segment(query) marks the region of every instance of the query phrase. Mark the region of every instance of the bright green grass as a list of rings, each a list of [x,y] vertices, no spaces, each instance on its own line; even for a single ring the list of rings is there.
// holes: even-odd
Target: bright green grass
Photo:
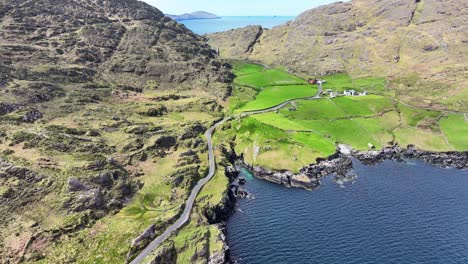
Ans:
[[[173,239],[175,248],[181,253],[177,254],[177,263],[191,263],[191,258],[197,253],[197,249],[201,248],[209,235],[209,226],[198,226],[194,221],[190,221],[188,225],[181,229],[178,233]]]
[[[411,143],[421,149],[435,151],[445,151],[451,148],[446,142],[439,128],[439,121],[442,116],[442,112],[417,109],[399,104],[395,105],[390,98],[376,95],[345,97],[317,100],[297,100],[276,113],[267,113],[253,116],[240,121],[235,121],[233,134],[237,135],[236,142],[236,151],[245,155],[247,161],[272,169],[289,169],[297,171],[297,166],[302,163],[304,165],[312,160],[298,159],[296,156],[325,157],[334,152],[334,142],[347,144],[358,150],[367,150],[369,142],[378,149],[394,142],[404,146]],[[252,87],[252,92],[239,92],[238,96],[244,96],[243,104],[236,103],[237,112],[264,109],[291,99],[312,96],[316,89],[309,89],[310,93],[305,93],[307,85],[273,86],[269,85],[279,82],[287,83],[295,79],[283,71],[267,70],[236,78],[236,82]],[[339,91],[353,89],[359,91],[365,90],[381,94],[385,91],[386,79],[378,77],[366,77],[352,80],[348,74],[337,74],[324,77],[327,81],[323,88]],[[466,132],[466,122],[462,122],[463,116],[450,116],[440,122],[449,141],[458,149],[467,148]],[[253,89],[259,92],[253,100]],[[250,97],[253,101],[247,102]]]
[[[296,102],[297,106],[297,110],[295,111],[282,110],[281,114],[290,119],[308,120],[325,119],[345,118],[348,115],[341,109],[331,100],[327,99],[321,100],[302,100]]]
[[[370,133],[366,129],[361,127],[352,120],[337,120],[333,121],[325,120],[291,120],[279,114],[269,113],[258,115],[252,117],[260,122],[284,130],[309,131],[314,131],[320,134],[330,141],[348,144],[359,150],[364,150],[368,148],[368,143],[371,143],[375,146],[381,146],[380,142],[374,139]]]
[[[396,111],[392,111],[384,114],[384,115],[378,117],[368,118],[356,118],[352,120],[358,124],[373,135],[373,138],[377,140],[383,146],[387,145],[393,141],[393,130],[399,126],[399,116]]]
[[[308,85],[292,85],[288,86],[274,86],[268,87],[262,90],[256,97],[254,101],[247,103],[244,107],[240,108],[237,112],[241,112],[268,108],[279,104],[285,101],[297,98],[301,98],[310,97],[314,96],[316,92],[316,88],[312,86]]]
[[[243,107],[248,103],[254,100],[255,100],[255,96],[259,93],[254,89],[249,87],[243,86],[237,86],[235,87],[234,87],[232,96],[229,99],[229,108],[231,113],[236,109],[242,108]]]
[[[270,69],[261,72],[255,73],[250,74],[237,77],[234,82],[237,84],[245,86],[250,86],[259,89],[266,87],[266,86],[281,85],[305,84],[306,82],[302,79],[286,72],[278,70]]]
[[[351,77],[347,74],[336,74],[332,75],[322,77],[327,81],[323,86],[324,89],[331,89],[335,91],[342,91],[352,89],[354,89],[354,86],[352,85],[352,81]]]
[[[237,61],[233,63],[233,71],[236,76],[240,76],[255,73],[260,72],[264,70],[266,68],[262,65],[254,64]]]
[[[371,116],[375,114],[375,112],[371,110],[365,102],[360,102],[362,101],[355,100],[350,97],[340,97],[333,99],[333,101],[336,105],[350,116]]]
[[[468,122],[465,118],[463,114],[450,114],[448,117],[444,118],[440,121],[440,126],[442,130],[447,138],[450,144],[457,150],[464,151],[468,151]]]
[[[251,117],[233,122],[236,135],[236,153],[244,153],[244,158],[248,163],[261,166],[270,169],[276,170],[287,169],[297,173],[304,166],[310,163],[320,157],[328,156],[334,145],[325,139],[313,133],[288,133],[283,130],[258,121]],[[317,141],[317,146],[311,143]]]
[[[322,157],[326,157],[332,155],[335,151],[336,150],[335,145],[333,142],[326,139],[322,136],[319,134],[312,132],[307,133],[303,132],[297,132],[299,133],[294,133],[292,134],[292,138],[293,140],[303,144],[308,147],[317,151],[321,153]]]
[[[226,190],[229,184],[228,178],[224,175],[224,170],[219,169],[216,173],[214,177],[205,185],[197,197],[196,201],[198,206],[204,207],[209,205],[214,206],[220,203],[225,193],[219,190]],[[218,165],[218,168],[222,167]]]
[[[343,97],[334,98],[333,100],[337,106],[338,106],[344,111],[351,116],[368,116],[373,115],[394,109],[393,105],[391,100],[387,98],[375,95],[369,95],[367,96]]]
[[[359,126],[351,120],[340,120],[334,121],[318,120],[316,121],[310,121],[307,123],[307,127],[323,135],[327,138],[334,142],[344,143],[352,146],[356,149],[360,150],[364,150],[368,149],[368,143],[371,143],[377,147],[381,145],[377,141],[373,139],[372,135],[367,131]]]

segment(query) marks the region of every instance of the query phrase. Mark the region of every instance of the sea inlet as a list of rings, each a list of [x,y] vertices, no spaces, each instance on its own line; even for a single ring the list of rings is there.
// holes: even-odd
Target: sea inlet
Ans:
[[[365,166],[354,160],[355,179],[348,181],[337,180],[332,176],[323,179],[321,187],[313,191],[288,188],[254,178],[245,168],[240,175],[248,179],[245,187],[255,198],[239,200],[236,212],[227,223],[228,240],[231,251],[231,259],[236,263],[254,264],[277,263],[365,264],[416,263],[468,263],[468,171],[438,168],[421,162],[412,160],[405,163],[386,161],[374,166]]]

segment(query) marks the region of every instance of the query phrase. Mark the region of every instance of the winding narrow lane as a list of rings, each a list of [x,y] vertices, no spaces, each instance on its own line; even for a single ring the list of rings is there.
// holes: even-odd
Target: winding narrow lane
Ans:
[[[214,177],[216,170],[216,165],[213,148],[212,137],[216,129],[225,123],[236,118],[243,118],[252,115],[261,114],[276,111],[297,100],[312,100],[319,99],[323,91],[322,85],[319,83],[317,92],[313,97],[297,98],[288,100],[280,104],[265,109],[238,113],[225,118],[215,124],[206,131],[205,136],[207,140],[209,160],[209,171],[206,177],[200,180],[192,190],[190,195],[185,204],[184,210],[179,219],[165,230],[165,232],[153,240],[130,264],[139,264],[149,255],[153,252],[174,232],[178,230],[187,224],[196,198],[203,186],[207,183]]]

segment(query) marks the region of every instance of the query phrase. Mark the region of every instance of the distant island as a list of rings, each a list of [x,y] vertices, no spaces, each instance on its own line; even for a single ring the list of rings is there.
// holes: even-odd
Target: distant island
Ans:
[[[173,15],[167,14],[165,15],[177,21],[184,20],[205,19],[220,19],[221,17],[211,13],[203,11],[199,11],[191,13],[187,13],[180,15]]]

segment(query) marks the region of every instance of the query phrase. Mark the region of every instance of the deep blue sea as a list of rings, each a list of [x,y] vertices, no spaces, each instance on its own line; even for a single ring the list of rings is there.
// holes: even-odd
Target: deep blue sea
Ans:
[[[355,161],[355,172],[358,176],[354,182],[340,186],[332,181],[333,177],[329,177],[323,180],[323,186],[312,192],[299,189],[290,189],[254,178],[244,170],[243,175],[248,177],[247,190],[254,194],[255,199],[239,201],[237,212],[230,219],[227,225],[228,237],[232,257],[237,263],[254,264],[299,263],[342,264],[412,264],[416,263],[431,264],[461,264],[468,263],[468,172],[454,169],[441,169],[416,161],[405,164],[388,161],[378,165],[369,167],[359,164]]]
[[[285,23],[294,19],[296,17],[272,16],[230,16],[226,17],[222,17],[221,19],[212,19],[190,20],[179,21],[194,32],[198,34],[204,34],[224,31],[232,29],[244,27],[250,25],[260,25],[266,28],[271,28]]]

